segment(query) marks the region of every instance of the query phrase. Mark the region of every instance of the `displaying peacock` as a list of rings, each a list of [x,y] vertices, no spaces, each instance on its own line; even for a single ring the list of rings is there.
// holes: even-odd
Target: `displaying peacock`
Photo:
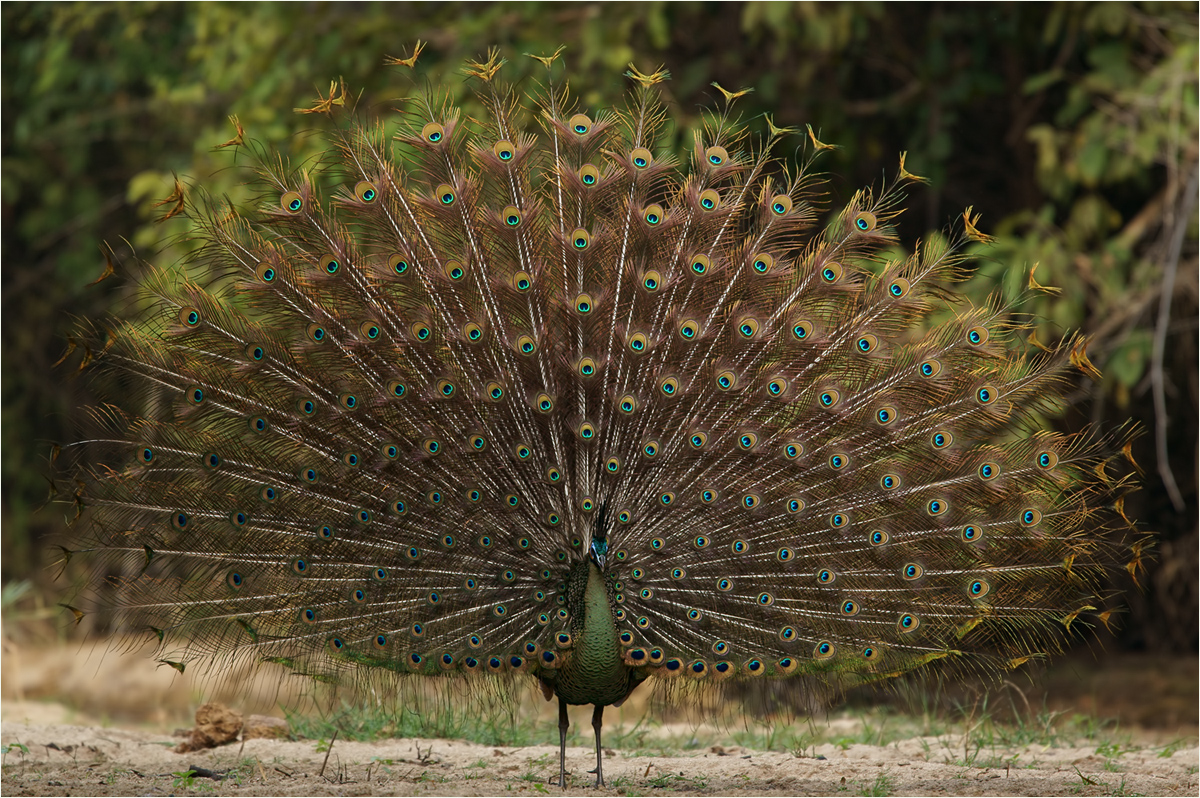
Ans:
[[[396,137],[342,109],[343,92],[318,107],[341,121],[319,166],[297,171],[238,136],[230,144],[252,167],[264,200],[251,212],[181,189],[173,211],[191,215],[201,245],[186,277],[155,271],[141,285],[150,309],[138,319],[114,321],[88,343],[88,364],[129,374],[138,392],[96,410],[107,431],[71,448],[90,458],[69,483],[80,516],[67,556],[91,558],[96,579],[75,613],[102,605],[133,633],[150,632],[173,663],[225,653],[323,678],[361,667],[428,676],[528,673],[560,707],[560,783],[565,787],[566,705],[593,704],[599,786],[601,715],[649,678],[716,681],[805,678],[833,686],[878,680],[948,659],[979,671],[1003,671],[1058,647],[1082,615],[1107,623],[1104,577],[1113,566],[1137,570],[1144,548],[1119,509],[1125,479],[1105,469],[1109,441],[1048,431],[1039,420],[1059,403],[1066,367],[1092,371],[1078,336],[1046,348],[1009,306],[973,307],[946,286],[964,273],[963,245],[982,239],[968,210],[955,233],[901,255],[895,228],[909,171],[879,190],[863,190],[825,221],[826,189],[812,162],[777,164],[770,148],[792,132],[771,126],[757,145],[735,116],[732,91],[681,156],[659,146],[667,114],[656,87],[666,76],[632,71],[628,107],[588,114],[573,104],[548,57],[545,85],[533,99],[500,84],[497,56],[468,66],[487,114],[471,120],[434,95],[411,98]],[[809,131],[812,156],[828,147]]]

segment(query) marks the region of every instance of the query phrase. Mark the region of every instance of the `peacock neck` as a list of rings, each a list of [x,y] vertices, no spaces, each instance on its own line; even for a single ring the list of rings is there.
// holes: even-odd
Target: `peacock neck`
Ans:
[[[622,701],[631,690],[630,671],[623,661],[618,631],[612,608],[614,591],[594,562],[589,559],[574,565],[567,579],[567,609],[571,615],[572,651],[558,671],[554,693],[570,704],[610,705]]]

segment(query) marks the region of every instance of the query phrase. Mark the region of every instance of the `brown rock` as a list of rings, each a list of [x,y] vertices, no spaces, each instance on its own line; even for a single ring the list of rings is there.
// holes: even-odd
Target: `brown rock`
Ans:
[[[242,714],[217,703],[206,703],[197,709],[195,717],[196,724],[187,737],[175,750],[178,754],[220,746],[236,740],[243,725]]]
[[[286,739],[290,734],[290,729],[286,721],[275,717],[259,715],[252,715],[247,718],[242,730],[242,740],[259,739]]]

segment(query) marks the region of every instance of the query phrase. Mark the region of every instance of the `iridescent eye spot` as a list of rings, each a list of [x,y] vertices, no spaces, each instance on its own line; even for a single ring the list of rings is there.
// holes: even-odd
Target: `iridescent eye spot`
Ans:
[[[440,204],[447,207],[453,205],[456,199],[456,194],[453,188],[447,184],[440,184],[435,190],[434,194]]]
[[[909,633],[915,631],[920,624],[919,618],[909,613],[904,613],[900,618],[897,624],[898,629],[903,633]]]
[[[1038,452],[1035,459],[1038,467],[1044,469],[1049,469],[1055,467],[1059,461],[1058,455],[1051,451]]]
[[[589,117],[581,113],[573,115],[568,121],[568,127],[576,134],[582,136],[587,134],[591,129],[592,123]]]
[[[302,210],[304,205],[301,195],[298,192],[290,191],[283,194],[281,198],[281,207],[290,214],[297,214]]]
[[[852,600],[844,600],[840,606],[839,610],[841,614],[848,617],[857,615],[861,609],[858,603]]]
[[[968,593],[971,598],[977,599],[986,596],[990,591],[990,586],[986,581],[980,580],[973,580],[968,586]]]
[[[892,490],[900,486],[900,479],[898,476],[891,474],[887,474],[880,478],[880,486],[885,490]]]
[[[835,454],[830,457],[828,462],[831,469],[836,470],[841,470],[848,466],[850,461],[848,456],[843,454]]]
[[[711,267],[711,262],[710,258],[704,255],[696,255],[691,259],[690,266],[690,270],[694,275],[699,276],[706,274]]]
[[[821,277],[824,282],[830,284],[836,283],[841,277],[843,273],[843,269],[840,263],[831,263],[821,268]]]
[[[510,161],[515,157],[515,149],[510,141],[504,140],[500,140],[494,144],[492,150],[494,155],[500,160],[505,162]]]
[[[948,504],[946,501],[939,499],[933,499],[928,502],[927,507],[928,514],[932,516],[938,516],[944,514],[948,508]]]
[[[1032,526],[1038,524],[1042,518],[1041,512],[1033,508],[1029,508],[1022,511],[1020,518],[1022,525],[1027,526]]]
[[[830,518],[830,525],[834,528],[840,528],[846,526],[849,522],[849,517],[843,513],[835,513]]]
[[[784,445],[783,450],[784,457],[789,460],[794,460],[800,457],[803,453],[803,449],[802,445],[795,443],[788,443]]]
[[[966,335],[966,339],[969,344],[978,346],[987,342],[989,338],[989,332],[985,327],[979,326],[969,329]]]
[[[923,574],[923,569],[919,564],[913,563],[909,563],[904,565],[901,571],[903,578],[910,581],[920,578]]]
[[[643,217],[646,223],[651,226],[657,226],[663,219],[664,215],[664,211],[661,205],[655,204],[647,205],[643,212]]]
[[[825,584],[829,584],[835,581],[835,575],[830,569],[821,569],[817,575],[818,582]]]
[[[859,352],[865,354],[872,352],[878,347],[878,337],[872,334],[868,334],[859,338],[856,342],[856,347]]]
[[[792,550],[786,547],[781,547],[777,552],[776,557],[779,562],[788,562],[795,556]]]
[[[591,239],[590,234],[584,229],[578,228],[571,233],[571,241],[574,248],[581,251],[585,249],[590,245]]]
[[[648,149],[639,147],[631,151],[630,156],[630,160],[637,169],[643,169],[650,165],[652,160],[652,156]]]
[[[963,528],[961,532],[961,539],[965,542],[974,542],[982,538],[983,533],[981,529],[973,525],[968,525]]]
[[[728,153],[725,148],[718,146],[711,146],[705,150],[705,157],[707,162],[712,166],[719,166],[725,163],[728,159]]]
[[[868,232],[874,229],[877,222],[876,217],[872,213],[863,211],[857,214],[854,219],[854,225],[857,230],[861,232]]]
[[[733,587],[733,583],[731,579],[727,578],[721,578],[716,582],[716,587],[719,592],[729,592]]]
[[[983,386],[978,389],[976,393],[976,398],[979,403],[983,405],[991,404],[997,397],[997,392],[995,388],[991,386]]]
[[[940,361],[936,360],[927,360],[920,364],[919,369],[922,376],[929,377],[933,377],[937,375],[941,372],[942,368]]]
[[[811,337],[813,330],[813,326],[810,322],[801,320],[794,323],[791,330],[793,338],[798,341],[803,341]]]
[[[881,546],[888,542],[889,538],[888,534],[881,530],[875,530],[870,533],[869,538],[871,545],[876,546]]]
[[[792,210],[793,203],[790,197],[786,195],[781,194],[773,197],[771,201],[771,212],[777,216],[783,216]]]
[[[703,210],[710,211],[716,209],[720,203],[720,195],[715,190],[709,189],[702,192],[699,197],[699,202],[700,206]]]
[[[421,137],[427,142],[436,144],[442,141],[444,136],[444,127],[436,122],[430,122],[422,127]]]
[[[880,407],[876,412],[876,420],[878,424],[885,426],[889,425],[894,422],[897,417],[897,411],[894,407],[888,406]]]
[[[935,449],[944,449],[950,446],[953,442],[954,438],[950,432],[940,431],[934,434],[931,439],[931,443]]]
[[[1000,472],[999,466],[994,463],[983,463],[978,470],[979,477],[983,480],[991,480],[997,477]]]
[[[894,298],[903,298],[911,291],[911,283],[907,280],[903,278],[898,278],[888,285],[888,294]]]
[[[822,391],[819,395],[819,403],[824,408],[831,408],[837,405],[840,400],[840,392],[833,389]]]
[[[787,510],[789,514],[798,514],[804,509],[805,505],[802,499],[796,498],[787,499]]]

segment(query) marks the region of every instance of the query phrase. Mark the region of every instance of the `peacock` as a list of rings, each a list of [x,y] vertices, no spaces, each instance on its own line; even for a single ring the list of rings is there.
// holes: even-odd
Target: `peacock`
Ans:
[[[944,664],[994,674],[1060,649],[1074,626],[1111,620],[1107,575],[1121,566],[1136,574],[1147,547],[1120,506],[1129,478],[1107,466],[1126,435],[1060,434],[1043,420],[1061,406],[1068,367],[1095,375],[1079,335],[1044,345],[1029,320],[998,299],[976,308],[951,288],[968,273],[966,245],[987,240],[969,208],[951,231],[903,252],[896,231],[905,188],[920,179],[901,164],[895,180],[858,192],[832,215],[827,181],[814,167],[826,145],[809,127],[803,163],[776,161],[771,149],[794,134],[770,121],[757,139],[734,111],[740,93],[723,89],[688,152],[672,153],[662,143],[670,118],[659,86],[669,75],[630,68],[626,106],[589,114],[570,97],[553,56],[541,58],[547,75],[532,92],[504,84],[497,53],[466,66],[484,113],[470,119],[434,89],[416,93],[394,119],[363,121],[338,84],[312,109],[335,120],[322,158],[298,169],[238,132],[228,145],[259,195],[247,208],[178,184],[167,215],[190,215],[196,247],[185,269],[150,271],[138,285],[144,313],[97,324],[75,340],[88,368],[122,376],[124,395],[93,410],[102,431],[66,448],[78,461],[66,484],[77,515],[65,556],[88,560],[92,582],[68,607],[78,616],[101,607],[133,634],[150,634],[170,665],[220,656],[276,664],[322,680],[360,672],[471,679],[526,673],[559,705],[560,784],[566,788],[567,705],[594,705],[597,786],[602,786],[601,718],[649,678],[680,684],[799,679],[852,686]]]

